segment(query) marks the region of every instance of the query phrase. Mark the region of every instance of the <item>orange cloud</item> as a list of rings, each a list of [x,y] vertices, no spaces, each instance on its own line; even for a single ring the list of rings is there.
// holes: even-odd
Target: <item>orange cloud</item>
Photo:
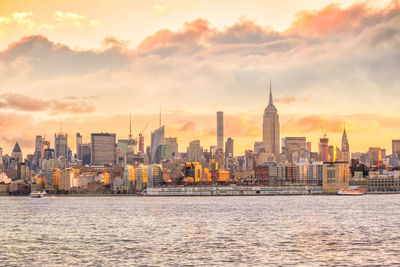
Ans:
[[[77,114],[82,113],[89,113],[94,111],[95,107],[89,104],[82,101],[69,101],[51,100],[47,100],[39,99],[19,94],[13,93],[10,93],[1,95],[0,105],[0,109],[12,110],[25,111],[35,112],[42,111],[49,111],[53,114],[60,113],[73,113]]]
[[[278,97],[274,98],[274,102],[276,103],[283,104],[291,104],[297,102],[307,102],[309,98],[308,97],[304,97],[298,98],[299,97],[289,96],[286,95],[282,97]]]
[[[321,10],[313,11],[302,11],[297,13],[294,21],[286,32],[286,34],[306,37],[317,38],[329,35],[358,32],[368,26],[381,22],[398,14],[400,7],[398,0],[393,0],[392,3],[385,8],[381,10],[372,9],[368,7],[366,2],[359,2],[342,10],[338,4],[331,4]]]
[[[197,42],[203,34],[209,30],[209,22],[202,19],[198,19],[192,22],[185,22],[183,31],[177,32],[173,32],[167,29],[161,30],[157,32],[153,35],[146,38],[141,42],[137,48],[138,53],[146,53],[154,50],[172,47],[177,45],[188,44],[188,43],[193,44]]]

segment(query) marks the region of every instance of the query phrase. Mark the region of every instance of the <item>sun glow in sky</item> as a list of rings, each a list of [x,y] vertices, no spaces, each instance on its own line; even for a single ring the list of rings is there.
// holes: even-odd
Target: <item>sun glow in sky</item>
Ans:
[[[225,111],[225,136],[235,139],[235,154],[241,154],[246,149],[252,149],[255,141],[260,141],[263,110],[267,104],[268,80],[272,79],[274,97],[281,119],[281,136],[306,136],[313,144],[313,151],[317,150],[318,139],[322,134],[320,126],[325,126],[332,145],[340,145],[341,133],[346,122],[351,152],[366,151],[369,146],[381,146],[390,150],[391,139],[400,139],[398,99],[400,95],[400,6],[398,1],[329,1],[315,0],[303,1],[291,0],[273,1],[155,0],[151,1],[59,0],[2,0],[0,7],[0,147],[9,154],[17,139],[25,153],[32,153],[35,134],[46,135],[53,145],[54,134],[58,129],[58,121],[62,118],[64,131],[69,133],[70,147],[74,150],[74,134],[80,131],[87,143],[91,132],[115,132],[122,140],[128,136],[129,113],[132,112],[135,135],[149,123],[149,128],[145,134],[145,144],[149,146],[150,132],[158,126],[158,111],[161,106],[167,136],[177,136],[181,151],[185,151],[188,142],[199,138],[205,149],[216,143],[216,110]]]

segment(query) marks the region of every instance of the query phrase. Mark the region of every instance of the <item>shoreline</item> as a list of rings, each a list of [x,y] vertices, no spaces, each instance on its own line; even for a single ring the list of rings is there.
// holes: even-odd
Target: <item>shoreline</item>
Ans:
[[[257,196],[262,197],[285,196],[340,196],[335,193],[308,194],[287,194],[281,193],[283,194],[253,194],[239,195],[235,194],[199,195],[193,194],[181,195],[177,194],[171,195],[152,195],[130,194],[49,194],[49,197],[147,197],[205,197],[252,197]],[[400,192],[365,192],[364,195],[400,195]],[[3,197],[29,197],[29,195],[18,195],[0,194],[0,198]],[[344,197],[348,197],[350,195],[340,195]],[[363,195],[353,195],[358,197]]]

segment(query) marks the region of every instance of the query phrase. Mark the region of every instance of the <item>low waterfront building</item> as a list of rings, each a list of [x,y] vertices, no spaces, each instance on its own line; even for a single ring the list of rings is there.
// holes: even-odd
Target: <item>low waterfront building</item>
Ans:
[[[336,192],[341,189],[347,189],[349,185],[349,170],[347,162],[324,162],[322,167],[323,183],[322,185],[324,190],[331,193]]]

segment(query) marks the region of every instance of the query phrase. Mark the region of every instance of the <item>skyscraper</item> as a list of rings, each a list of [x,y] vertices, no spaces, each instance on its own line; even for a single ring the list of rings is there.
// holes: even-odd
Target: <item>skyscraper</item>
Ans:
[[[194,140],[189,143],[189,147],[187,149],[187,160],[190,162],[198,162],[201,160],[203,153],[203,147],[200,146],[200,140]]]
[[[172,153],[176,155],[178,152],[178,147],[177,138],[168,137],[170,138],[165,138],[165,144],[169,146],[171,150]]]
[[[155,158],[158,146],[164,144],[164,126],[161,126],[161,127],[157,129],[153,132],[151,134],[151,155],[150,160],[153,164],[155,162]]]
[[[76,148],[77,158],[81,160],[82,158],[80,148],[81,143],[82,145],[82,135],[81,137],[80,133],[76,133]]]
[[[279,115],[277,109],[273,104],[272,89],[271,83],[270,82],[269,103],[265,110],[263,118],[263,144],[265,151],[269,157],[273,157],[276,162],[279,157],[280,149],[279,151],[280,145],[280,132]]]
[[[140,133],[139,136],[139,145],[138,149],[140,153],[144,153],[145,152],[144,149],[144,137],[142,133]]]
[[[88,144],[81,144],[79,147],[79,155],[82,157],[80,158],[82,161],[82,165],[90,164],[91,162],[91,145],[90,143]]]
[[[218,111],[217,114],[217,148],[223,150],[224,140],[224,128],[223,117],[223,113],[222,111]]]
[[[68,149],[67,142],[68,138],[66,133],[65,133],[59,132],[61,133],[55,134],[55,157],[58,158],[62,157],[63,158],[67,160],[68,158]]]
[[[42,136],[37,135],[35,139],[35,145],[34,158],[35,164],[38,164],[39,161],[42,156],[43,156],[42,153],[43,140]]]
[[[400,159],[400,140],[392,140],[392,154],[398,155],[397,156],[397,158]]]
[[[15,159],[19,162],[22,163],[23,161],[23,154],[21,149],[17,141],[16,143],[13,150],[11,154],[11,157]]]
[[[233,157],[234,153],[233,155],[233,150],[234,142],[232,138],[231,137],[227,138],[227,139],[225,143],[225,157]]]
[[[116,134],[104,133],[91,133],[91,163],[95,165],[99,165],[107,163],[116,164]]]
[[[349,162],[350,161],[350,157],[349,146],[348,140],[345,127],[344,126],[344,130],[342,138],[341,155],[341,161]]]
[[[320,138],[319,147],[319,160],[323,162],[328,162],[329,160],[329,147],[328,149],[329,144],[329,140],[326,136],[326,135],[322,138]]]
[[[300,158],[302,158],[306,157],[307,146],[306,137],[286,137],[282,139],[282,152],[286,157],[287,160],[292,163],[297,163]]]

